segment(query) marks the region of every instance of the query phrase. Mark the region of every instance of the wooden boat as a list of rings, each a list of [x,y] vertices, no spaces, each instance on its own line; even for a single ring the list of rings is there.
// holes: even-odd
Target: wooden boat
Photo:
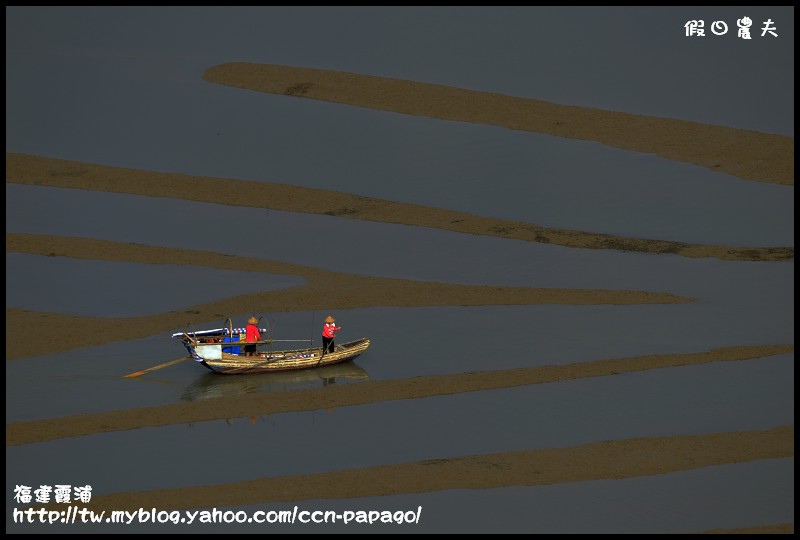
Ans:
[[[337,364],[353,360],[367,350],[371,340],[364,338],[335,345],[335,351],[323,353],[322,346],[285,350],[270,350],[275,342],[306,341],[311,340],[279,340],[267,339],[256,342],[247,342],[257,346],[258,353],[254,356],[244,356],[245,328],[234,328],[229,318],[225,327],[207,330],[175,333],[171,336],[183,344],[192,358],[205,367],[217,373],[226,374],[250,374],[315,368]],[[262,335],[267,335],[267,329],[260,329]]]

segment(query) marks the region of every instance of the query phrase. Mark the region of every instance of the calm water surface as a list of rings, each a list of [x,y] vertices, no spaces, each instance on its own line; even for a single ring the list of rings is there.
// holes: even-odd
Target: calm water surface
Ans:
[[[783,31],[778,39],[758,38],[746,43],[733,37],[686,38],[683,26],[688,19],[743,17],[736,8],[447,8],[225,8],[97,8],[9,9],[7,63],[10,77],[7,84],[7,151],[136,168],[319,187],[559,227],[620,235],[724,245],[783,246],[793,244],[793,188],[754,183],[648,155],[625,152],[594,143],[456,122],[449,122],[223,87],[202,81],[203,71],[222,62],[243,61],[323,68],[452,85],[581,106],[725,125],[793,136],[793,8],[753,8],[751,19],[771,17]],[[331,20],[341,20],[343,26],[329,26]],[[139,39],[144,27],[149,39]]]
[[[284,414],[145,429],[46,442],[7,449],[7,459],[20,463],[38,463],[30,475],[36,485],[64,475],[62,462],[47,458],[53,455],[71,456],[69,473],[95,486],[96,493],[232,482],[260,477],[321,472],[337,469],[527,449],[565,447],[608,440],[648,436],[690,435],[718,431],[765,429],[793,422],[793,359],[785,356],[763,361],[738,362],[731,365],[692,366],[593,379],[342,408],[329,411]],[[494,526],[499,530],[556,527],[555,523],[542,522],[532,525],[504,510],[492,517],[505,523]],[[778,505],[770,509],[770,515],[787,515],[787,499],[791,498],[792,486],[785,479],[769,488]],[[404,496],[405,500],[432,501],[431,526],[446,526],[437,515],[443,494]],[[599,495],[615,482],[585,482],[576,484],[579,493]],[[140,445],[147,440],[159,440],[159,460],[142,460]],[[733,474],[739,480],[737,467],[692,470],[694,476],[710,469],[724,470],[730,474],[710,474],[719,483]],[[763,479],[749,478],[747,485],[737,485],[737,493],[755,490]],[[206,468],[209,459],[221,465],[216,457],[234,454],[237,460],[224,459],[224,466]],[[656,485],[671,485],[671,489],[681,489],[661,476]],[[543,511],[539,505],[530,507],[534,516]],[[784,473],[794,460],[782,460]],[[377,504],[369,501],[351,500],[350,504]],[[635,521],[626,525],[615,524],[618,530],[635,525]],[[722,506],[710,515],[727,514]],[[623,489],[613,497],[626,500]],[[502,502],[509,490],[498,490]],[[746,515],[762,515],[751,508]],[[187,448],[203,449],[188,454]],[[542,489],[524,488],[522,492]]]

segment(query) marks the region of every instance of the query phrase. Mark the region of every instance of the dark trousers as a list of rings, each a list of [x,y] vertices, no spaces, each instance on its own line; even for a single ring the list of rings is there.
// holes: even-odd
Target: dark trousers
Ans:
[[[323,353],[330,353],[334,352],[334,338],[331,338],[323,336],[322,339],[322,343]]]

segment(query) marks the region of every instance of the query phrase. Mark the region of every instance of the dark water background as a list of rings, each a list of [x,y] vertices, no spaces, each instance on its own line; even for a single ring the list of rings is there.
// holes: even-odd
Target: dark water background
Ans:
[[[428,119],[228,88],[202,81],[203,70],[220,63],[243,61],[337,70],[463,87],[572,105],[702,122],[794,136],[793,7],[554,8],[254,7],[6,8],[6,151],[132,168],[317,187],[552,226],[637,237],[738,246],[793,246],[794,188],[746,181],[683,164],[585,142],[492,127]],[[168,331],[146,338],[7,363],[6,422],[178,403],[229,395],[507,368],[552,365],[649,354],[693,352],[724,346],[794,343],[794,263],[749,263],[573,249],[411,227],[145,197],[6,184],[6,232],[77,236],[273,259],[357,274],[469,284],[649,290],[696,297],[693,304],[642,306],[511,306],[353,309],[336,311],[344,339],[370,337],[374,345],[348,370],[292,379],[212,380],[190,361],[133,380],[121,376],[183,355]],[[95,494],[201,485],[507,451],[571,446],[614,439],[765,429],[794,423],[792,354],[750,361],[664,369],[632,374],[317,411],[134,430],[6,448],[7,532],[101,532],[104,526],[33,526],[12,523],[14,485],[92,484]],[[306,509],[423,509],[419,526],[107,526],[116,532],[387,532],[682,533],[794,521],[792,458],[721,466],[633,479],[296,503]],[[300,285],[302,278],[167,265],[147,265],[6,254],[6,307],[112,317],[153,314],[240,294]],[[263,314],[284,338],[316,338],[323,312]],[[690,18],[706,20],[706,38],[686,38],[683,26]],[[752,41],[735,38],[736,18],[753,18]],[[723,37],[708,32],[712,20],[725,20],[732,29]],[[771,17],[779,37],[761,36],[760,27]],[[247,511],[292,508],[288,503],[245,507]],[[252,306],[229,316],[242,325]]]

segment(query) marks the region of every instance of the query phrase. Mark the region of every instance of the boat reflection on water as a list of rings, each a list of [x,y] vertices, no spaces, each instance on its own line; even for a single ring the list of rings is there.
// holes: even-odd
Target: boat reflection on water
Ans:
[[[265,392],[276,392],[329,386],[333,384],[350,384],[369,380],[369,374],[356,363],[352,362],[295,371],[282,371],[271,373],[240,375],[222,375],[211,373],[204,374],[195,381],[182,393],[181,400],[192,401],[222,397],[230,397],[248,393]]]

